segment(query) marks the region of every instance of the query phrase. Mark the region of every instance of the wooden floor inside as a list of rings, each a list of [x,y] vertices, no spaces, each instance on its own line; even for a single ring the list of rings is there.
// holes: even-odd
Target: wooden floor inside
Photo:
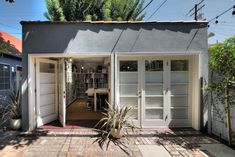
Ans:
[[[102,117],[102,112],[99,111],[95,112],[94,112],[93,108],[92,110],[88,110],[87,107],[86,103],[86,99],[78,99],[70,105],[66,110],[66,120],[100,120]]]

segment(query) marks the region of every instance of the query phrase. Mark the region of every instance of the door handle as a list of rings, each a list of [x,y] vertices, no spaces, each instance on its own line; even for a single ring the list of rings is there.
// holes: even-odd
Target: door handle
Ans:
[[[141,91],[138,92],[138,97],[141,98]]]
[[[165,93],[166,95],[169,89],[167,87],[165,90]]]
[[[168,118],[168,115],[165,116],[165,122]]]

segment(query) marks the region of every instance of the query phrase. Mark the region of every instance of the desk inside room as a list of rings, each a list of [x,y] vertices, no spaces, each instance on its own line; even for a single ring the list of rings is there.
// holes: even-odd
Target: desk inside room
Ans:
[[[94,111],[96,112],[98,110],[102,110],[102,107],[107,107],[107,105],[106,101],[108,101],[109,95],[109,89],[107,88],[88,88],[86,92],[85,93],[89,96],[93,96],[94,98]]]

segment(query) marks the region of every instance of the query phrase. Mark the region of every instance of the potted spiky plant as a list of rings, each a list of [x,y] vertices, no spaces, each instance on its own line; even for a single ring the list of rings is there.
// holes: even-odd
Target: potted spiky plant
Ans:
[[[10,127],[15,130],[17,130],[21,128],[21,115],[22,117],[21,110],[21,95],[20,90],[14,91],[12,90],[9,95],[8,106],[9,108],[6,114],[10,119]]]
[[[108,109],[105,109],[106,112],[103,113],[104,116],[103,117],[97,124],[97,125],[101,125],[101,130],[103,130],[106,134],[107,137],[111,136],[116,139],[119,139],[123,137],[123,128],[131,128],[132,130],[137,127],[130,121],[130,112],[132,109],[131,107],[127,107],[125,106],[121,107],[112,105],[110,103],[106,102],[108,105]]]

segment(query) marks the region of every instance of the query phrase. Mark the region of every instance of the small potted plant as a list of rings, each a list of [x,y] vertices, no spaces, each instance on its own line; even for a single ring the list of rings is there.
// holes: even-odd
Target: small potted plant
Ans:
[[[9,95],[8,106],[8,110],[6,114],[10,119],[10,127],[15,130],[16,130],[20,129],[22,124],[20,123],[22,123],[21,116],[21,95],[20,90],[14,91],[12,90]]]
[[[130,119],[130,112],[132,108],[124,106],[122,107],[112,105],[107,102],[108,106],[108,109],[105,109],[104,117],[97,123],[97,125],[101,125],[101,130],[105,131],[108,138],[111,134],[111,136],[116,139],[119,139],[124,136],[123,132],[123,128],[131,128],[132,130],[137,127],[135,127],[131,122]]]

